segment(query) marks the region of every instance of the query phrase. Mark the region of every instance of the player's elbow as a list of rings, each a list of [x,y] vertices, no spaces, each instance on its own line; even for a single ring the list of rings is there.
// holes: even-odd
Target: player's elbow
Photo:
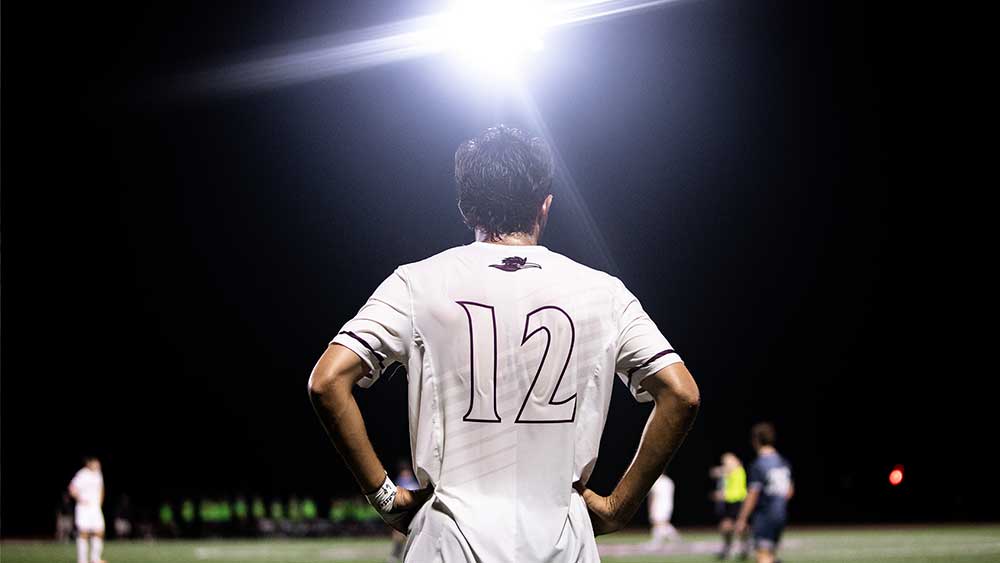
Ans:
[[[314,400],[324,397],[334,397],[346,387],[343,383],[343,379],[336,371],[328,369],[314,369],[309,378],[308,385],[308,390],[310,397]]]
[[[698,387],[690,373],[682,363],[675,363],[664,368],[652,376],[642,381],[643,388],[651,394],[658,405],[668,405],[671,411],[679,410],[694,415],[700,406],[700,392]]]
[[[678,401],[684,409],[695,412],[700,408],[700,391],[697,384],[691,376],[687,373],[687,377],[678,385],[674,391]]]
[[[700,389],[688,370],[686,368],[675,370],[668,379],[667,389],[674,402],[680,409],[689,413],[693,416],[697,411],[700,406]]]
[[[332,374],[326,373],[322,373],[317,370],[313,370],[310,374],[308,381],[307,388],[310,396],[313,397],[321,396],[327,393],[333,387],[333,379]]]
[[[337,345],[330,345],[318,362],[310,375],[308,386],[309,396],[315,400],[322,397],[334,400],[341,400],[351,395],[353,386],[366,374],[365,366],[359,356],[344,347]]]

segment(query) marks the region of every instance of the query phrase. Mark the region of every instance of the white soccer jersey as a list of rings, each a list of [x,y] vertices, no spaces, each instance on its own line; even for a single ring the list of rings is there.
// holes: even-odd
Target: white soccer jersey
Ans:
[[[77,489],[77,504],[100,506],[102,490],[103,490],[103,477],[101,472],[84,467],[77,472],[71,482],[69,487]]]
[[[371,369],[358,385],[370,387],[395,361],[407,366],[410,439],[415,471],[422,487],[433,483],[436,493],[412,522],[406,560],[477,560],[494,562],[583,561],[599,560],[586,506],[571,486],[577,480],[587,481],[595,464],[616,373],[639,402],[652,400],[638,385],[645,377],[680,359],[637,301],[618,279],[581,265],[542,246],[512,246],[475,242],[396,269],[332,341],[353,350]]]
[[[104,532],[105,524],[101,507],[101,499],[104,485],[102,473],[85,467],[76,473],[70,484],[70,488],[75,489],[77,497],[75,509],[75,524],[79,530],[87,532]]]

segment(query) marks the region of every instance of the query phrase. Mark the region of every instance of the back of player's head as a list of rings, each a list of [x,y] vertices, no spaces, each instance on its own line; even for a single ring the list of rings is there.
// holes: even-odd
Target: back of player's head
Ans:
[[[551,154],[545,142],[518,129],[500,125],[488,129],[476,137],[462,143],[455,153],[455,177],[458,190],[458,203],[466,223],[473,230],[481,230],[491,238],[510,233],[530,233],[534,230],[542,202],[551,192],[553,169]]]
[[[751,430],[751,440],[756,447],[769,446],[774,446],[776,439],[776,434],[774,425],[768,422],[762,422],[754,425]]]
[[[100,462],[96,456],[84,456],[83,461],[84,465],[92,469],[100,469]]]

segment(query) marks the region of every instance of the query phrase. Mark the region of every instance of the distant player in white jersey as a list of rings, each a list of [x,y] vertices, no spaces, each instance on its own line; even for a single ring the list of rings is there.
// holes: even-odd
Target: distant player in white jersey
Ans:
[[[651,534],[651,546],[656,547],[660,545],[665,541],[675,541],[680,539],[680,535],[671,523],[671,519],[674,506],[674,482],[663,473],[655,482],[649,493],[648,501],[648,515],[652,527]]]
[[[84,458],[85,465],[75,475],[71,481],[68,488],[70,495],[76,500],[75,513],[75,523],[78,531],[77,544],[77,551],[78,563],[104,563],[102,557],[105,523],[101,507],[104,500],[104,483],[99,460],[93,457]],[[88,556],[88,539],[89,541],[89,559]]]
[[[697,386],[680,358],[620,280],[537,245],[552,205],[553,164],[546,144],[515,129],[499,125],[460,145],[455,158],[459,208],[476,241],[396,269],[334,338],[310,375],[309,391],[315,410],[360,487],[388,524],[408,535],[403,559],[408,562],[599,562],[595,536],[620,529],[631,519],[687,433],[700,403]],[[364,420],[352,393],[354,386],[369,387],[396,361],[407,368],[410,444],[419,490],[397,487],[388,477],[367,436]],[[586,487],[596,462],[616,374],[638,402],[655,401],[633,462],[609,496],[601,496]],[[365,414],[369,421],[383,414],[373,410]]]

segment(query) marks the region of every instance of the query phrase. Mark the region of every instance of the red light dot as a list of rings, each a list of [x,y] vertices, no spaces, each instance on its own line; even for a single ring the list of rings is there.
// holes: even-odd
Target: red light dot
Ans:
[[[892,470],[889,475],[889,481],[891,485],[896,486],[902,482],[903,478],[903,470],[901,466],[898,466]]]

